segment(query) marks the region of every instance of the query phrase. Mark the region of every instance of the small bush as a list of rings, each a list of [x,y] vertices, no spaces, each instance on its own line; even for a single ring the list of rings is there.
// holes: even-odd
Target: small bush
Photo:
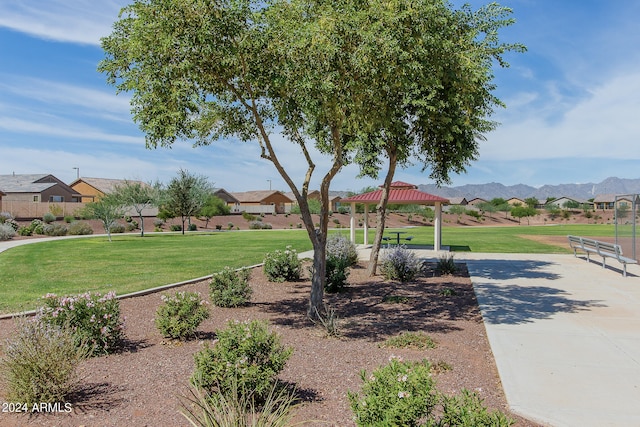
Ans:
[[[125,231],[125,225],[119,223],[115,223],[109,227],[110,233],[117,233],[115,234],[124,233]]]
[[[249,269],[234,270],[229,267],[225,267],[222,271],[213,274],[210,286],[210,297],[213,304],[220,307],[237,307],[246,304],[250,299],[252,290],[248,282],[251,273]]]
[[[404,246],[400,245],[393,248],[384,250],[381,257],[381,271],[386,278],[390,280],[400,280],[402,283],[412,279],[420,273],[422,268],[422,261],[415,257],[415,253],[409,250]]]
[[[188,227],[188,231],[197,231],[197,225],[192,223]]]
[[[44,214],[42,220],[44,223],[49,224],[55,221],[56,220],[56,216],[52,213],[50,212],[48,212]]]
[[[182,226],[178,224],[174,224],[170,226],[170,230],[173,231],[182,231]]]
[[[346,237],[340,234],[334,234],[328,237],[326,245],[327,257],[331,257],[343,259],[347,261],[349,266],[355,265],[359,261],[355,244]]]
[[[482,399],[475,393],[463,389],[460,395],[454,396],[447,396],[443,395],[441,398],[442,414],[437,425],[444,427],[450,426],[469,427],[507,427],[515,423],[510,419],[506,415],[499,411],[489,412],[482,402]]]
[[[272,229],[272,225],[269,223],[264,223],[259,220],[257,220],[249,223],[249,229]]]
[[[155,322],[157,327],[164,337],[176,339],[185,339],[195,335],[196,330],[202,321],[209,317],[209,311],[206,305],[206,301],[202,299],[199,293],[193,292],[178,292],[172,296],[162,295],[161,298],[163,303],[157,308]]]
[[[393,348],[405,348],[424,349],[435,348],[437,343],[429,336],[421,332],[404,332],[399,335],[387,339],[380,347]]]
[[[77,346],[89,346],[91,355],[105,354],[112,352],[118,348],[124,336],[123,330],[124,326],[120,319],[120,306],[114,292],[110,292],[103,296],[99,293],[93,293],[88,292],[80,295],[59,297],[54,294],[48,294],[43,297],[44,306],[39,309],[37,319],[44,323],[61,327],[68,325],[74,332],[74,339]]]
[[[328,336],[333,337],[340,337],[340,331],[339,318],[335,309],[329,306],[325,305],[322,313],[319,313],[316,308],[315,316],[309,318],[316,324],[320,324],[325,330]]]
[[[326,261],[326,277],[325,292],[332,293],[342,292],[348,285],[347,279],[349,275],[349,262],[347,259],[334,257],[328,257]]]
[[[27,226],[23,226],[18,229],[18,234],[21,236],[30,236],[34,233],[33,232],[31,228]]]
[[[93,230],[91,226],[87,223],[82,221],[74,221],[69,226],[68,233],[71,235],[89,235],[93,234]]]
[[[7,224],[0,224],[0,241],[13,239],[12,238],[15,236],[16,232],[12,226]]]
[[[72,223],[75,219],[73,216],[64,216],[64,222],[68,223],[68,224]]]
[[[30,223],[30,226],[29,226],[34,234],[39,235],[43,235],[44,233],[44,225],[45,225],[41,220],[35,219]]]
[[[62,236],[67,235],[68,231],[67,227],[65,225],[59,224],[46,224],[43,229],[44,233],[44,235],[51,236]]]
[[[165,222],[163,220],[159,219],[155,219],[153,222],[154,227],[158,227],[161,228],[163,226]]]
[[[124,227],[127,232],[130,232],[135,230],[139,227],[137,227],[137,223],[133,222],[127,222]]]
[[[271,253],[267,253],[264,260],[263,270],[269,281],[276,282],[293,281],[299,279],[301,275],[301,261],[299,260],[297,251],[289,246],[288,245],[284,251],[277,250]]]
[[[87,355],[87,349],[76,347],[71,329],[34,321],[20,320],[18,324],[17,330],[7,342],[3,349],[3,355],[0,361],[0,377],[5,385],[7,401],[19,402],[30,407],[34,404],[64,402],[77,385],[78,381],[76,368]]]
[[[232,230],[234,227],[234,226],[233,222],[228,222],[227,226],[228,228],[228,230]]]
[[[2,224],[6,222],[14,219],[13,215],[9,212],[3,211],[4,212],[0,212],[0,224]]]
[[[249,213],[245,211],[246,212],[242,212],[242,217],[249,222],[254,221],[258,218],[256,216]]]
[[[357,426],[418,426],[419,421],[432,412],[438,401],[438,396],[435,390],[435,385],[430,373],[430,364],[425,360],[418,362],[403,362],[393,357],[389,364],[375,370],[370,376],[363,370],[360,375],[363,382],[361,393],[348,393],[351,408],[355,415],[355,421]]]
[[[455,274],[457,270],[454,260],[454,254],[445,254],[440,256],[437,262],[436,269],[441,275],[448,275]]]
[[[279,373],[284,367],[292,352],[292,348],[287,348],[280,344],[279,336],[275,333],[269,332],[267,323],[259,321],[243,322],[232,322],[224,329],[216,331],[217,339],[212,347],[208,346],[194,355],[196,368],[192,377],[192,383],[212,394],[221,393],[227,396],[246,390],[253,391],[257,400],[262,402],[275,384]]]

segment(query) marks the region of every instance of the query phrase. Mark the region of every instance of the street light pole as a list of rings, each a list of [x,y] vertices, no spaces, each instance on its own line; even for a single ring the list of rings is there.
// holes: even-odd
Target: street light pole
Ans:
[[[272,188],[272,180],[270,179],[266,180],[269,182],[269,190],[273,189]]]

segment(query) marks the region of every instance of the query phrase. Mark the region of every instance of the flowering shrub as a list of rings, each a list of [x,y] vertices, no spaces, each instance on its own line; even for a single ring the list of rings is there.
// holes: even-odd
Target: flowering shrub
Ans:
[[[267,396],[275,383],[278,374],[284,367],[292,352],[292,348],[286,348],[279,343],[279,336],[275,333],[269,332],[267,323],[262,321],[240,322],[231,321],[225,329],[216,331],[217,338],[212,347],[207,346],[194,356],[196,366],[192,379],[193,384],[201,387],[211,394],[220,393],[227,395],[231,393],[239,393],[252,391],[257,400],[261,401]]]
[[[76,345],[81,346],[88,345],[91,349],[90,354],[95,355],[104,354],[112,352],[117,348],[124,336],[123,330],[124,326],[120,319],[120,306],[114,292],[109,292],[103,296],[99,293],[93,293],[88,292],[80,295],[59,297],[54,294],[48,294],[43,297],[45,305],[39,309],[37,316],[39,320],[47,324],[63,327],[68,326],[73,332]]]
[[[64,402],[69,394],[77,384],[76,367],[87,355],[87,348],[80,348],[75,345],[73,333],[70,329],[35,321],[27,321],[23,320],[18,322],[18,327],[16,331],[3,347],[0,362],[0,376],[5,382],[7,394],[7,401],[20,402],[29,406],[38,403],[53,403]]]
[[[213,274],[210,285],[210,297],[213,304],[220,307],[237,307],[246,304],[250,299],[252,291],[248,281],[250,274],[250,270],[246,269],[234,270],[229,267],[225,267],[222,271]]]
[[[208,303],[201,298],[200,294],[196,292],[178,292],[172,296],[162,295],[160,299],[164,302],[157,308],[155,322],[162,335],[169,338],[180,339],[184,339],[195,334],[196,329],[200,325],[202,321],[209,317],[209,311],[206,305]]]
[[[356,265],[358,258],[355,244],[346,237],[340,234],[333,234],[327,238],[326,248],[327,258],[336,258],[345,260],[348,266]]]
[[[0,241],[12,239],[15,235],[16,233],[14,229],[11,225],[5,224],[0,224]]]
[[[392,280],[399,280],[403,282],[413,279],[422,270],[422,261],[418,259],[412,251],[408,250],[405,246],[400,245],[393,248],[387,249],[384,250],[381,257],[381,271],[386,278]]]
[[[284,251],[278,250],[271,253],[267,253],[265,257],[263,269],[269,281],[276,282],[280,282],[298,280],[301,274],[301,261],[299,260],[297,251],[289,246],[288,245]]]
[[[355,421],[358,426],[417,426],[420,420],[432,412],[438,400],[434,382],[431,376],[429,363],[425,360],[421,362],[404,362],[397,358],[392,357],[388,365],[376,369],[369,377],[364,370],[360,375],[363,382],[361,393],[348,393],[351,408],[355,415]]]

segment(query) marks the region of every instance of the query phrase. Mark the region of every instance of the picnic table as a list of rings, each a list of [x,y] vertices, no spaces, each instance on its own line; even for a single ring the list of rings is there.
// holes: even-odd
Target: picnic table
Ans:
[[[395,239],[397,243],[397,245],[400,245],[400,235],[403,234],[407,234],[407,232],[401,231],[388,231],[387,233],[395,235]],[[409,236],[405,238],[404,239],[404,240],[411,241],[413,238],[413,236]],[[383,237],[383,241],[388,241],[392,239],[392,237]]]

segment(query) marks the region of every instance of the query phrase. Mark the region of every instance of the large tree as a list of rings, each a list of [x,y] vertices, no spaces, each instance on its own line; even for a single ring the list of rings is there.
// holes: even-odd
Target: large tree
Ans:
[[[332,179],[354,154],[374,171],[383,153],[404,163],[413,155],[439,158],[434,173],[437,177],[465,162],[456,142],[439,136],[481,131],[477,124],[455,128],[477,118],[471,108],[484,108],[483,102],[436,104],[429,99],[456,99],[455,91],[469,87],[464,97],[478,96],[484,102],[483,94],[472,90],[477,85],[486,87],[485,75],[470,64],[486,60],[479,51],[455,55],[457,43],[464,49],[475,43],[484,44],[468,12],[452,12],[443,0],[425,0],[396,2],[349,0],[275,0],[264,2],[245,0],[138,0],[123,10],[112,34],[101,41],[107,57],[98,67],[120,91],[131,91],[134,118],[145,133],[148,147],[169,146],[180,137],[205,146],[226,136],[259,143],[262,157],[272,163],[295,195],[314,253],[309,315],[313,315],[322,309],[326,261],[326,240],[330,205],[328,194]],[[300,184],[285,169],[271,135],[275,130],[299,146],[308,168]],[[320,174],[320,225],[315,227],[306,198],[317,161],[311,157],[310,143],[330,159],[330,165]],[[410,131],[412,122],[424,122],[423,127],[429,129],[416,137]],[[449,117],[446,109],[466,110],[468,117]],[[417,66],[420,79],[410,84]],[[441,65],[453,61],[458,67]],[[430,55],[415,55],[425,49]],[[493,23],[491,15],[484,22]]]

